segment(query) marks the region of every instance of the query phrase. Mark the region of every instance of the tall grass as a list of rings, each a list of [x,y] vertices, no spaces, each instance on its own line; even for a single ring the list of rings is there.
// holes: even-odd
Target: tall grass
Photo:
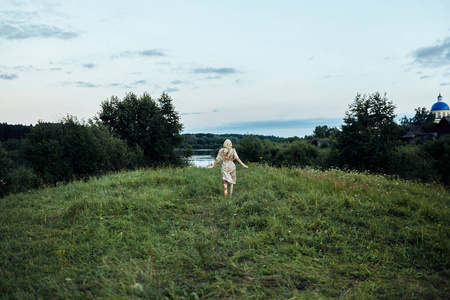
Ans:
[[[450,246],[450,193],[440,186],[420,184],[377,176],[333,170],[321,171],[310,169],[278,169],[253,164],[249,169],[238,168],[238,181],[233,196],[223,197],[219,168],[211,170],[196,168],[147,170],[119,173],[84,182],[77,182],[52,188],[0,198],[0,292],[3,297],[12,299],[57,298],[116,298],[179,299],[215,298],[346,299],[441,299],[450,297],[450,273],[449,268]]]

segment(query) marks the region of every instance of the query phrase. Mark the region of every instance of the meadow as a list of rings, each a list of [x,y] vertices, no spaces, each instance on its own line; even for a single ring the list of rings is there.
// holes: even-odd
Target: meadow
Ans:
[[[248,169],[238,168],[238,181],[232,196],[225,197],[222,190],[220,168],[208,169],[191,167],[175,169],[167,168],[115,173],[106,176],[8,196],[0,200],[0,294],[2,299],[64,299],[69,298],[148,299],[450,299],[450,194],[443,186],[402,181],[392,177],[334,170],[321,171],[313,169],[275,168],[253,163]]]

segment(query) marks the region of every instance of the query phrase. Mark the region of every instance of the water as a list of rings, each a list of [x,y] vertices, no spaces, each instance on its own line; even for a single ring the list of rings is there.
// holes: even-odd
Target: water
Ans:
[[[199,167],[206,167],[213,164],[215,161],[215,157],[212,156],[211,153],[214,149],[194,149],[194,155],[193,155],[188,159],[190,163],[194,166]]]

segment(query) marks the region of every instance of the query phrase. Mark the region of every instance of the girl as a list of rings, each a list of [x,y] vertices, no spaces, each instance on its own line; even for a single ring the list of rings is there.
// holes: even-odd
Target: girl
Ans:
[[[221,168],[223,178],[224,188],[224,193],[226,197],[228,194],[228,184],[230,184],[229,194],[231,195],[233,191],[233,186],[236,182],[236,168],[234,162],[232,161],[237,160],[243,167],[248,168],[239,158],[236,151],[232,146],[232,142],[228,139],[224,142],[223,147],[219,151],[216,160],[213,165],[207,167],[210,169],[214,167],[220,161],[222,161],[222,170]]]

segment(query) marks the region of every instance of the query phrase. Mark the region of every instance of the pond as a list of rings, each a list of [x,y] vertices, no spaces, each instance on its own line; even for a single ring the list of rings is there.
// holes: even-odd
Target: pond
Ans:
[[[194,154],[188,159],[190,163],[194,166],[199,167],[206,167],[213,164],[215,161],[215,157],[211,155],[214,149],[194,149]]]

